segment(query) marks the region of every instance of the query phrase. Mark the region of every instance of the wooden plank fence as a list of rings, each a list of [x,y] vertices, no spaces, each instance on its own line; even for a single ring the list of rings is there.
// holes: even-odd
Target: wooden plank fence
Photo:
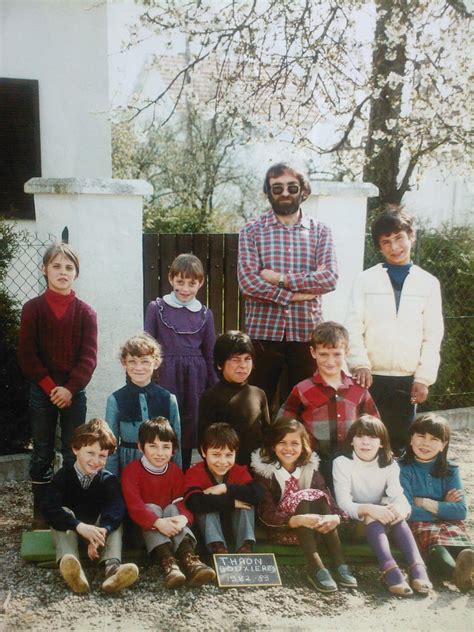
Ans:
[[[168,280],[168,272],[173,259],[180,253],[193,253],[202,261],[206,275],[205,283],[198,293],[198,299],[211,308],[214,315],[216,334],[232,329],[243,329],[244,319],[243,300],[239,291],[237,277],[238,245],[238,234],[158,234],[144,233],[143,241],[144,310],[151,300],[170,292],[170,286]]]

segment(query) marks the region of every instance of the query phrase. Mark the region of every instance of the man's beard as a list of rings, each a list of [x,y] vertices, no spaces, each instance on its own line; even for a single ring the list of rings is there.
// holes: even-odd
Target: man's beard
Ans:
[[[279,202],[270,194],[269,199],[273,210],[276,215],[286,216],[291,215],[295,213],[299,210],[301,202],[301,196],[299,195],[290,202],[284,203],[283,204]]]

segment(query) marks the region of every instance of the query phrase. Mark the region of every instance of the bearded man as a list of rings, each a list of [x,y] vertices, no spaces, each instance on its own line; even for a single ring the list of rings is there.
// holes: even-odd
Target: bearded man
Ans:
[[[284,366],[288,368],[288,389],[314,373],[314,363],[309,350],[309,341],[314,327],[322,320],[321,295],[335,290],[338,276],[336,258],[330,229],[324,224],[304,214],[300,204],[311,194],[310,182],[305,175],[286,163],[278,163],[268,169],[263,188],[272,208],[242,228],[239,237],[239,252],[238,275],[240,288],[245,297],[245,325],[256,351],[255,366],[251,382],[264,390],[271,407]]]

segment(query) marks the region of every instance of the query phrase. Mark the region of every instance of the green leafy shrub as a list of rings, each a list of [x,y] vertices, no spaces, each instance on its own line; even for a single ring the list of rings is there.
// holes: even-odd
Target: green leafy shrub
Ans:
[[[27,402],[28,398],[28,388],[19,368],[16,360],[20,310],[19,304],[8,292],[5,286],[5,276],[11,261],[19,249],[19,239],[12,226],[0,218],[0,377],[0,454],[13,453],[23,451],[31,436]]]

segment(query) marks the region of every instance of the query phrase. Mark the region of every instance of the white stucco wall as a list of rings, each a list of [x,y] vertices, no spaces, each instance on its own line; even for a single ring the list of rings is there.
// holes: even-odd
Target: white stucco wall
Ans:
[[[142,220],[142,196],[152,193],[152,186],[142,181],[107,180],[101,179],[57,179],[35,178],[26,183],[25,191],[34,194],[37,218],[36,227],[40,238],[44,239],[51,233],[60,236],[65,226],[69,230],[69,241],[79,253],[81,263],[80,274],[73,286],[76,294],[96,310],[98,318],[98,366],[87,389],[88,403],[88,418],[105,415],[106,397],[124,383],[124,372],[119,360],[120,346],[131,336],[143,330]]]
[[[108,117],[109,106],[107,52],[107,3],[90,0],[1,0],[0,5],[0,76],[7,78],[36,79],[39,83],[41,149],[42,177],[111,177],[111,141]]]
[[[311,181],[312,194],[303,204],[304,212],[327,224],[331,230],[333,238],[338,262],[339,276],[336,291],[322,296],[323,316],[325,320],[333,320],[344,323],[348,303],[356,275],[363,269],[364,241],[367,206],[367,198],[377,195],[377,189],[374,185],[366,183],[356,183]]]

